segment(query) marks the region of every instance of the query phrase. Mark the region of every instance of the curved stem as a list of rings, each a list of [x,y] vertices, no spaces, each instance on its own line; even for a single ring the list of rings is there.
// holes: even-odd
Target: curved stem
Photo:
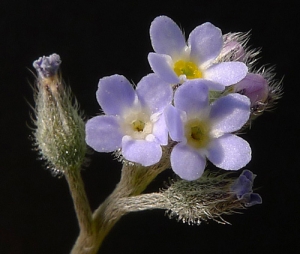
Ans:
[[[127,163],[123,164],[121,179],[119,183],[111,194],[94,212],[92,218],[92,226],[93,234],[88,236],[84,234],[80,233],[71,253],[74,254],[96,254],[103,241],[112,228],[123,215],[127,213],[124,209],[120,209],[118,205],[119,200],[123,198],[138,195],[144,191],[145,189],[159,173],[170,167],[169,160],[164,158],[168,158],[168,156],[163,156],[162,160],[158,163],[149,167],[145,167],[131,163]],[[167,149],[165,153],[170,152]]]

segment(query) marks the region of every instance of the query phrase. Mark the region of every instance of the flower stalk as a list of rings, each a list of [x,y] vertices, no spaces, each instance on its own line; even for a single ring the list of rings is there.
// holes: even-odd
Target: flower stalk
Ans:
[[[140,165],[132,163],[123,163],[122,172],[120,181],[113,192],[111,194],[94,212],[92,218],[92,235],[80,233],[78,238],[72,250],[71,254],[93,254],[97,252],[105,238],[112,228],[119,220],[122,216],[129,212],[120,207],[119,204],[125,199],[129,197],[138,197],[159,173],[170,167],[169,161],[167,160],[169,152],[166,148],[163,152],[164,155],[158,164],[148,167],[144,167]]]
[[[96,254],[113,226],[127,213],[145,210],[164,209],[169,217],[186,223],[199,225],[203,221],[212,220],[224,224],[229,224],[221,217],[262,202],[262,198],[252,190],[255,175],[250,170],[244,170],[239,177],[231,177],[229,173],[222,174],[206,170],[207,160],[220,169],[235,171],[245,167],[252,158],[252,151],[248,142],[238,136],[241,130],[245,130],[255,118],[274,105],[282,94],[281,83],[274,81],[272,71],[254,67],[259,51],[247,49],[248,34],[238,33],[229,33],[223,36],[220,29],[208,22],[196,27],[190,34],[188,40],[174,21],[164,15],[154,19],[150,28],[151,41],[154,51],[148,55],[149,64],[154,72],[143,77],[135,88],[124,76],[116,74],[100,79],[96,96],[98,102],[104,114],[91,118],[85,124],[69,88],[65,86],[58,72],[61,61],[57,54],[39,58],[33,65],[37,71],[35,102],[35,144],[40,156],[55,175],[64,175],[69,187],[78,221],[80,231],[71,254]],[[115,189],[95,211],[91,210],[80,173],[87,149],[87,144],[97,152],[112,152],[122,164],[121,178]],[[162,190],[156,193],[142,194],[148,185],[162,172],[170,167],[178,177]]]

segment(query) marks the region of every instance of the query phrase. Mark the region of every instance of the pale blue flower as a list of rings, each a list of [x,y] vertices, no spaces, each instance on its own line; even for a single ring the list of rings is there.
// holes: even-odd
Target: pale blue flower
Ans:
[[[250,113],[250,100],[245,96],[235,93],[217,99],[213,104],[209,105],[208,89],[207,84],[209,81],[198,79],[188,81],[181,85],[176,91],[174,97],[174,106],[170,105],[165,109],[166,122],[171,139],[180,143],[175,145],[171,153],[171,163],[173,171],[183,179],[188,180],[195,180],[201,176],[205,168],[207,158],[215,165],[220,168],[228,170],[238,170],[247,164],[251,158],[251,149],[248,143],[241,138],[231,133],[240,129],[248,120]]]
[[[232,185],[231,187],[231,191],[236,195],[237,199],[243,201],[245,205],[247,207],[262,203],[262,199],[260,195],[256,193],[253,193],[252,186],[253,186],[253,182],[256,176],[252,172],[248,170],[244,170],[238,178]]]
[[[227,62],[215,63],[222,49],[223,45],[223,39],[221,30],[208,22],[196,27],[190,34],[187,42],[182,32],[173,20],[165,16],[158,16],[152,23],[150,29],[150,36],[153,48],[156,53],[149,53],[148,57],[149,63],[153,71],[161,78],[165,81],[171,84],[175,84],[182,83],[190,79],[204,79],[208,80],[207,84],[210,90],[224,90],[225,86],[231,85],[236,83],[243,79],[247,73],[248,69],[244,63],[240,62]]]
[[[114,75],[100,79],[96,96],[99,104],[106,115],[97,116],[89,120],[86,125],[86,143],[98,152],[111,152],[120,149],[123,156],[126,160],[139,163],[144,166],[152,165],[158,162],[162,155],[161,145],[167,145],[168,141],[168,133],[163,115],[164,108],[171,103],[173,92],[169,84],[162,81],[154,74],[150,74],[140,80],[135,91],[128,80],[124,76],[118,75]]]

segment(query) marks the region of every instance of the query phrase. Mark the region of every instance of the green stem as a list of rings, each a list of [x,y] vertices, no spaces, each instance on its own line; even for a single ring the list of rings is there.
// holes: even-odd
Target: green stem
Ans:
[[[138,195],[144,191],[147,186],[151,183],[156,176],[170,166],[169,164],[169,160],[163,159],[158,163],[149,167],[143,167],[139,165],[128,163],[123,164],[121,179],[119,183],[111,194],[94,212],[92,218],[92,228],[93,234],[91,235],[82,234],[81,232],[75,244],[71,253],[74,254],[96,254],[103,241],[112,228],[123,215],[127,213],[124,209],[120,209],[118,205],[119,200],[123,198]]]
[[[92,225],[92,214],[88,200],[84,188],[84,184],[81,177],[80,172],[80,170],[67,170],[65,174],[66,179],[68,183],[70,191],[73,201],[75,210],[79,225],[80,231],[83,234],[89,235],[93,234]]]

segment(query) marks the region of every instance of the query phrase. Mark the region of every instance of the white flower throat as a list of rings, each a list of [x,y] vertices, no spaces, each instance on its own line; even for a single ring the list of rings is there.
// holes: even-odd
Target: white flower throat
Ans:
[[[134,139],[146,139],[146,137],[150,134],[152,134],[153,128],[153,123],[151,120],[151,114],[145,109],[142,108],[138,109],[128,109],[124,115],[123,116],[123,123],[121,127],[125,134],[130,136]]]

